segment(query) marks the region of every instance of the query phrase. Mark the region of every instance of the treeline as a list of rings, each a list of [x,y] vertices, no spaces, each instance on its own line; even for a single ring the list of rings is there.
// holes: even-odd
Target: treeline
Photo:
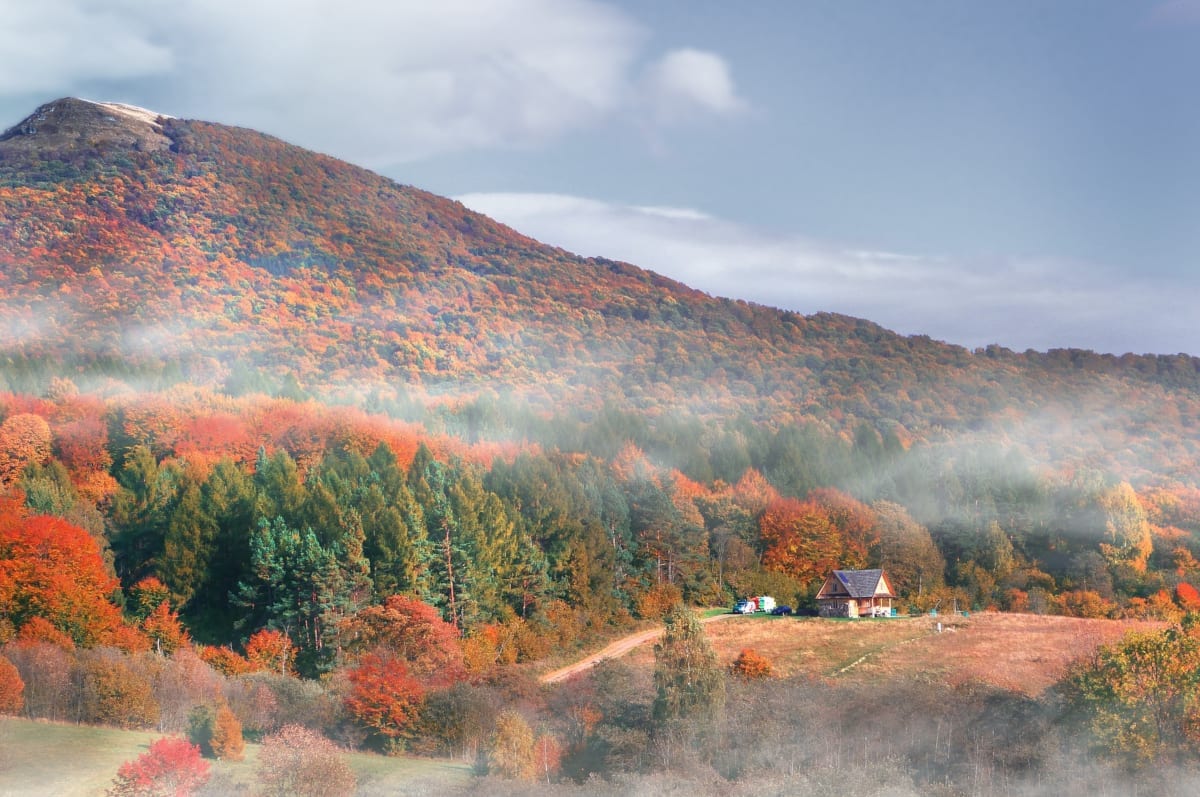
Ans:
[[[741,594],[765,593],[804,608],[832,568],[885,567],[909,608],[939,605],[1104,616],[1174,617],[1200,585],[1200,490],[1179,485],[1135,488],[1097,471],[1046,472],[1014,449],[912,445],[863,425],[850,441],[807,424],[728,431],[706,460],[726,475],[702,481],[655,463],[655,454],[686,450],[694,439],[682,426],[673,448],[613,413],[601,417],[576,442],[597,453],[573,453],[522,443],[474,443],[361,411],[252,395],[238,399],[193,388],[100,401],[59,380],[47,397],[6,395],[0,429],[0,478],[32,513],[62,518],[98,540],[123,588],[118,604],[146,577],[159,579],[190,632],[207,643],[240,645],[261,628],[285,632],[297,648],[301,671],[312,676],[333,666],[338,650],[328,639],[340,620],[398,593],[419,597],[468,638],[491,633],[522,642],[500,646],[526,660],[640,619],[655,619],[676,602],[720,605]]]

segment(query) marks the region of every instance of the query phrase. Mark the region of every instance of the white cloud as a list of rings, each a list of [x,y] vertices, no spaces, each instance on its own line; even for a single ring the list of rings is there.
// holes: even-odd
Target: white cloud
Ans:
[[[728,63],[715,53],[686,48],[669,52],[647,69],[645,80],[648,99],[658,119],[666,121],[698,111],[727,115],[742,110],[746,105],[737,94]]]
[[[1106,271],[1094,265],[1049,258],[1001,259],[971,262],[939,256],[889,252],[769,233],[686,208],[638,207],[554,194],[474,194],[457,197],[465,204],[542,241],[588,256],[602,256],[634,263],[715,295],[739,298],[805,313],[828,311],[866,318],[905,334],[921,334],[971,347],[997,343],[1017,350],[1077,347],[1118,353],[1200,351],[1200,337],[1190,321],[1195,286],[1153,283]]]
[[[151,40],[149,26],[138,18],[130,4],[122,2],[105,3],[76,0],[0,0],[0,94],[11,93],[23,94],[58,91],[82,79],[94,80],[138,78],[166,72],[174,62],[170,49]]]
[[[175,2],[76,0],[0,0],[0,95],[73,94],[132,102],[179,116],[226,122],[266,130],[301,144],[375,166],[465,149],[530,145],[609,118],[647,113],[638,66],[646,57],[647,32],[620,9],[598,0],[458,0],[377,2],[370,0],[179,0]],[[715,55],[685,50],[669,54],[652,69],[657,100],[711,113],[726,113],[739,103],[726,65]]]

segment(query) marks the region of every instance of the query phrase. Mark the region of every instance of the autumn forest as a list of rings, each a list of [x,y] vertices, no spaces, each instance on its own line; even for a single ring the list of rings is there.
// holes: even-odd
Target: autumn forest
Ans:
[[[264,760],[305,749],[320,781],[355,789],[334,747],[466,760],[499,791],[668,793],[680,771],[700,772],[697,789],[758,794],[825,788],[824,777],[943,794],[1051,793],[1084,777],[1066,761],[1096,755],[1093,794],[1159,767],[1166,784],[1199,761],[1200,633],[1200,362],[1195,357],[964,349],[837,315],[806,316],[708,296],[634,266],[556,251],[446,200],[248,130],[178,120],[116,121],[90,102],[58,100],[0,138],[0,713],[56,721],[155,729],[198,745],[153,750],[117,773],[110,794],[140,794],[165,761],[205,789],[205,760],[240,758],[244,739],[262,743]],[[959,689],[939,708],[957,728],[953,750],[919,745],[883,758],[833,758],[815,743],[788,748],[779,737],[840,715],[845,733],[879,723],[901,735],[911,730],[897,706],[931,700],[918,679],[882,692],[773,673],[770,660],[750,649],[729,666],[719,664],[691,607],[728,607],[736,597],[767,593],[805,615],[831,569],[886,568],[904,614],[992,612],[1111,620],[1143,629],[1120,643],[1092,646],[1045,697]],[[537,676],[628,632],[666,623],[652,672],[614,661],[562,686],[539,686]],[[755,716],[778,725],[779,755],[754,757],[736,730]],[[275,763],[263,782],[294,794],[296,764]],[[1158,661],[1150,690],[1133,674]]]

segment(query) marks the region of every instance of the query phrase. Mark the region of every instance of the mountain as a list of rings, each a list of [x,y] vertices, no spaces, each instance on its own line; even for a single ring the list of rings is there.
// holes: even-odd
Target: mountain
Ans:
[[[868,321],[824,313],[808,316],[711,296],[630,264],[579,256],[537,242],[454,202],[253,131],[162,116],[129,106],[67,98],[48,103],[0,136],[0,371],[11,389],[34,391],[61,372],[83,385],[111,377],[135,386],[180,381],[216,385],[295,382],[333,401],[361,401],[370,395],[470,396],[498,393],[537,413],[591,416],[608,406],[660,420],[682,415],[720,424],[737,419],[772,426],[805,421],[848,436],[865,425],[902,442],[976,436],[1016,445],[1049,462],[1085,464],[1140,478],[1152,474],[1193,481],[1200,449],[1200,359],[1187,356],[1112,356],[1077,350],[1015,353],[998,346],[972,351],[921,337],[902,337]]]

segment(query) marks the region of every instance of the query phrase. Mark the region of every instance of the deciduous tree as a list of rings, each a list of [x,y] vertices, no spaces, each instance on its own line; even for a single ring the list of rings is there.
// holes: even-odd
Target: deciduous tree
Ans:
[[[425,690],[411,674],[403,660],[387,653],[369,653],[361,657],[357,665],[348,670],[347,675],[351,688],[345,700],[346,707],[357,720],[384,740],[386,749],[394,749],[413,733],[419,716]]]
[[[16,666],[7,658],[0,656],[0,714],[18,714],[24,705],[24,683]]]
[[[496,727],[488,757],[489,769],[506,778],[518,780],[532,781],[538,777],[537,762],[535,756],[535,740],[533,732],[526,720],[516,711],[509,710],[501,713],[496,719]]]

